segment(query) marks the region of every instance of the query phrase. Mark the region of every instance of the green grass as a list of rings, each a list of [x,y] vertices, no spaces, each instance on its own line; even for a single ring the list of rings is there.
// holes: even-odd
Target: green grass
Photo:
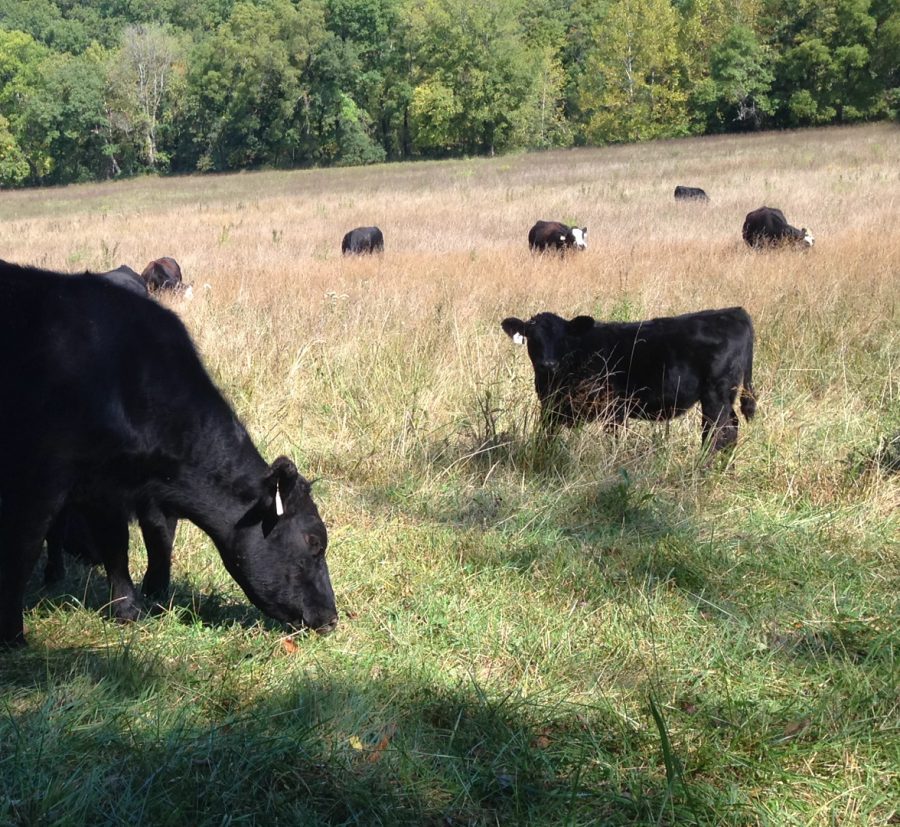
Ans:
[[[480,162],[463,189],[459,163],[378,168],[360,174],[392,210],[417,209],[423,221],[446,224],[435,250],[410,233],[380,262],[334,260],[334,226],[315,227],[302,247],[288,218],[329,205],[335,225],[365,223],[339,204],[353,190],[349,171],[211,178],[139,182],[21,196],[30,239],[50,238],[56,260],[88,247],[84,215],[105,199],[127,213],[107,237],[123,238],[122,258],[137,261],[126,230],[173,200],[172,232],[188,236],[197,282],[212,281],[210,296],[180,309],[211,372],[269,458],[288,452],[310,478],[330,535],[329,560],[342,624],[330,638],[286,634],[254,609],[225,571],[207,537],[187,524],[179,526],[169,608],[126,627],[105,619],[105,578],[72,562],[64,584],[47,593],[36,571],[28,596],[27,649],[0,654],[0,825],[38,824],[685,825],[886,825],[900,818],[900,702],[897,642],[900,559],[900,477],[897,473],[900,235],[888,179],[896,181],[897,136],[880,128],[662,144],[545,156],[558,167],[513,179],[500,164],[529,165],[527,157]],[[755,319],[759,414],[742,428],[735,453],[705,465],[696,411],[667,426],[636,422],[616,437],[590,425],[549,438],[538,429],[528,359],[499,332],[499,319],[543,307],[623,320],[725,303],[745,303]],[[744,251],[726,206],[704,213],[703,225],[657,201],[660,164],[688,156],[727,187],[736,151],[770,182],[780,182],[806,141],[816,142],[816,191],[803,192],[808,204],[826,203],[851,160],[864,182],[834,207],[809,256]],[[499,233],[473,246],[468,218],[472,202],[498,203],[538,218],[536,201],[559,191],[560,214],[585,214],[557,183],[574,163],[593,169],[600,188],[608,159],[619,160],[636,213],[615,214],[625,227],[570,263],[534,262]],[[131,569],[139,578],[147,558],[135,536]],[[315,181],[314,192],[289,198],[299,182]],[[784,170],[769,172],[776,137]],[[757,206],[757,189],[727,196]],[[39,253],[23,246],[12,258],[37,260]],[[275,243],[272,226],[289,228]]]
[[[198,549],[178,565],[172,611],[124,628],[102,619],[103,579],[74,567],[65,590],[80,599],[43,598],[30,616],[31,648],[4,659],[0,814],[6,823],[212,823],[245,819],[267,823],[801,824],[822,823],[884,824],[896,809],[898,746],[896,640],[896,517],[867,522],[855,487],[837,505],[785,504],[745,488],[750,472],[739,467],[698,475],[693,492],[679,500],[666,494],[665,469],[635,462],[632,472],[541,497],[554,472],[523,478],[515,467],[478,487],[482,468],[425,479],[411,476],[386,489],[355,493],[330,484],[319,492],[323,509],[356,512],[333,529],[332,568],[352,637],[302,637],[291,651],[222,575],[207,541],[198,534],[178,542]]]

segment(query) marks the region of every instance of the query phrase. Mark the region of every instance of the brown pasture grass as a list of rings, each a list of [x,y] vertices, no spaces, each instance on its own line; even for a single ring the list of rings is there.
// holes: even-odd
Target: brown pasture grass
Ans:
[[[140,270],[152,257],[175,256],[199,298],[177,307],[213,373],[255,434],[277,450],[301,450],[318,469],[371,468],[376,478],[423,461],[414,441],[472,417],[474,400],[488,387],[513,418],[535,411],[528,360],[499,330],[500,318],[546,311],[632,319],[740,304],[751,313],[758,336],[754,381],[761,397],[757,425],[743,429],[743,442],[765,431],[773,485],[826,501],[834,485],[835,453],[877,438],[879,414],[900,406],[898,295],[900,291],[900,131],[883,125],[738,137],[714,137],[643,145],[358,169],[259,173],[132,181],[5,193],[0,201],[3,258],[64,271],[99,270],[126,263]],[[812,228],[817,240],[813,251],[750,251],[739,238],[743,216],[761,204],[780,207],[793,224]],[[540,217],[588,226],[589,250],[565,259],[531,256],[524,241],[528,229]],[[338,244],[347,228],[377,223],[386,235],[386,254],[370,259],[341,258]],[[708,205],[674,203],[674,184],[702,185],[712,197]],[[693,449],[698,423],[690,417],[671,426]],[[630,429],[639,441],[647,425]]]
[[[788,640],[790,623],[831,623],[846,586],[815,574],[845,553],[874,576],[858,588],[861,607],[897,572],[896,520],[900,481],[871,463],[876,448],[900,428],[900,130],[888,124],[364,168],[149,179],[0,194],[0,258],[65,271],[104,270],[124,262],[139,270],[153,257],[174,256],[196,291],[193,303],[174,302],[210,370],[268,458],[289,452],[309,477],[323,477],[320,502],[332,538],[331,567],[340,609],[351,616],[333,638],[313,650],[320,666],[370,656],[381,670],[431,670],[434,682],[470,679],[496,693],[516,692],[590,706],[606,698],[625,727],[644,716],[648,674],[673,720],[671,733],[704,784],[737,784],[755,816],[708,823],[874,823],[892,811],[877,792],[889,774],[883,754],[832,734],[835,750],[811,746],[782,757],[774,778],[747,782],[710,756],[746,749],[734,766],[764,762],[771,740],[754,752],[743,730],[724,746],[715,727],[704,729],[676,717],[701,689],[711,706],[745,702],[786,743],[800,737],[778,710],[812,690],[812,679],[772,661],[750,663],[771,639]],[[738,448],[726,469],[710,473],[699,454],[699,415],[695,412],[667,426],[636,423],[616,439],[591,426],[564,435],[561,447],[540,435],[528,356],[501,332],[499,320],[544,310],[607,319],[637,319],[733,305],[743,305],[755,321],[758,416],[741,425]],[[523,554],[556,524],[584,561],[604,561],[597,577],[623,586],[618,598],[597,597],[594,585],[545,563],[499,566],[496,594],[484,595],[470,571],[491,569],[499,548]],[[744,215],[763,204],[781,208],[791,223],[814,231],[813,250],[751,251],[740,238]],[[562,258],[529,254],[526,231],[541,218],[588,226],[588,251]],[[753,564],[776,552],[785,560],[807,553],[816,598],[782,617],[777,603],[791,588],[775,569]],[[180,530],[176,568],[194,570],[201,592],[225,586],[197,531]],[[729,569],[710,576],[713,589],[671,590],[698,543],[727,557]],[[381,257],[342,258],[343,232],[370,223],[382,227],[387,252]],[[275,686],[280,663],[232,688],[242,702]],[[712,632],[708,614],[744,620],[738,645]],[[675,184],[704,187],[709,205],[674,203]],[[444,637],[431,641],[423,605],[448,616]],[[651,558],[642,584],[633,578],[644,552]],[[782,784],[795,804],[773,805]]]
[[[663,142],[647,145],[354,169],[140,180],[3,194],[1,205],[3,258],[61,270],[105,269],[123,262],[139,269],[153,257],[174,255],[201,298],[179,308],[205,358],[255,432],[278,433],[320,452],[327,444],[352,456],[359,445],[391,454],[414,386],[415,403],[433,428],[464,415],[477,388],[497,384],[531,405],[528,362],[499,331],[500,318],[545,310],[632,319],[741,304],[754,318],[759,342],[755,373],[763,427],[788,428],[779,443],[814,425],[846,428],[897,402],[897,303],[900,268],[899,134],[892,125]],[[812,251],[751,252],[739,238],[745,212],[763,204],[782,208],[793,224],[810,227],[818,239]],[[563,259],[530,256],[524,235],[538,217],[588,226],[589,251]],[[384,258],[342,259],[339,240],[347,228],[377,223],[387,238]],[[712,197],[708,205],[676,204],[671,196],[675,183],[702,185]],[[860,375],[859,357],[882,349],[881,375]],[[773,405],[777,388],[793,389],[797,405]]]

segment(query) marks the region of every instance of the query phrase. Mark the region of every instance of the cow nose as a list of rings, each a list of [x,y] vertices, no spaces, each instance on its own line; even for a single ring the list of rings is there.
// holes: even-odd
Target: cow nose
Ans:
[[[543,367],[549,370],[556,370],[559,364],[558,360],[552,359],[546,359],[541,362]]]
[[[338,625],[338,618],[336,614],[331,620],[315,628],[315,632],[323,636],[328,635],[336,629]]]

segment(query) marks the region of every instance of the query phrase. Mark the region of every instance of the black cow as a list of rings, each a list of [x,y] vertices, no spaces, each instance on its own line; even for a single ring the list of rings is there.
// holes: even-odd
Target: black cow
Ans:
[[[167,592],[170,582],[171,558],[178,518],[164,514],[156,503],[147,501],[137,505],[133,515],[124,504],[107,503],[100,508],[88,504],[75,502],[64,506],[47,532],[47,563],[44,573],[45,584],[53,584],[65,576],[64,551],[90,565],[103,564],[102,548],[106,542],[114,546],[128,542],[128,525],[131,518],[137,518],[147,551],[148,565],[142,584],[142,594],[149,596],[162,596]]]
[[[174,258],[168,257],[163,257],[149,263],[141,273],[141,277],[145,282],[150,293],[161,291],[182,294],[184,298],[191,299],[193,295],[192,286],[183,282],[181,267]]]
[[[346,233],[343,238],[341,246],[342,254],[368,254],[384,252],[384,240],[382,232],[376,225],[369,227],[358,227]]]
[[[121,265],[113,270],[102,273],[95,274],[118,286],[145,297],[149,295],[149,289],[146,281],[135,271],[126,265]]]
[[[748,421],[756,410],[755,392],[752,385],[753,333],[752,321],[744,309],[738,307],[628,323],[599,323],[587,315],[568,320],[544,311],[525,321],[515,318],[503,319],[502,328],[516,343],[526,343],[545,420],[551,427],[600,418],[612,426],[623,423],[627,417],[660,421],[680,416],[699,401],[703,417],[702,440],[716,450],[736,443],[739,422],[732,407],[740,389],[740,410]]]
[[[708,195],[702,188],[677,185],[674,191],[674,196],[675,200],[692,200],[709,201]]]
[[[89,507],[66,505],[56,518],[47,533],[47,563],[44,574],[45,582],[49,584],[62,579],[65,573],[64,549],[74,556],[91,565],[99,565],[103,562],[99,549],[102,543],[102,526]],[[143,585],[144,594],[161,594],[168,589],[171,555],[177,519],[163,517],[153,505],[147,503],[137,516],[148,550],[149,567]],[[84,273],[101,278],[144,298],[149,296],[147,283],[135,270],[124,264],[113,270],[101,273]],[[129,515],[123,510],[118,521],[127,527]]]
[[[529,246],[532,252],[541,252],[550,249],[562,252],[569,249],[585,250],[587,246],[587,227],[571,227],[561,222],[538,220],[529,231],[528,240]]]
[[[66,503],[90,510],[92,525],[105,539],[98,546],[109,579],[115,616],[125,620],[138,616],[140,607],[127,566],[127,524],[122,518],[152,504],[164,519],[189,518],[212,538],[229,572],[256,606],[272,618],[329,632],[338,624],[326,558],[327,532],[311,496],[311,486],[286,456],[266,465],[240,421],[207,375],[185,328],[173,312],[92,276],[69,276],[0,262],[0,643],[24,643],[22,614],[25,584],[53,520]]]
[[[742,230],[743,239],[749,245],[755,247],[771,246],[786,243],[798,245],[803,244],[811,248],[814,243],[814,238],[811,232],[805,228],[799,229],[790,225],[780,209],[763,206],[747,214]]]

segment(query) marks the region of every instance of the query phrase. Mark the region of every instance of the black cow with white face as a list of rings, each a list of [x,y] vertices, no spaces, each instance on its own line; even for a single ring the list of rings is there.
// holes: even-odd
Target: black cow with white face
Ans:
[[[737,441],[738,419],[733,407],[739,393],[741,411],[748,421],[757,409],[752,381],[754,329],[748,313],[739,307],[624,323],[601,323],[586,315],[568,320],[550,312],[539,313],[526,321],[513,317],[502,320],[502,328],[516,343],[526,343],[534,371],[535,385],[545,420],[551,427],[599,419],[614,427],[628,419],[665,420],[680,416],[699,402],[702,410],[702,439],[715,450],[730,446]]]
[[[174,312],[93,276],[69,276],[0,262],[0,643],[23,643],[23,600],[25,585],[51,524],[66,503],[89,509],[105,540],[99,547],[110,584],[114,614],[125,621],[137,616],[141,608],[128,572],[126,515],[137,514],[150,503],[167,519],[181,517],[191,520],[212,538],[226,567],[253,603],[271,618],[328,632],[337,625],[337,614],[326,560],[327,532],[311,495],[311,487],[289,458],[279,457],[270,466],[263,460],[240,421],[209,378],[184,327]]]
[[[571,227],[560,222],[539,220],[530,230],[528,236],[529,246],[532,252],[543,252],[549,249],[559,252],[570,250],[583,250],[587,248],[587,227]]]
[[[747,214],[742,230],[743,239],[749,245],[755,247],[777,246],[786,243],[801,246],[812,247],[814,243],[814,238],[811,232],[806,228],[799,229],[789,224],[780,209],[763,206]]]
[[[709,199],[707,194],[702,188],[677,185],[674,191],[674,196],[675,200],[686,200],[707,202]]]
[[[384,252],[384,239],[382,231],[376,226],[358,227],[346,233],[342,240],[341,248],[344,255],[353,254],[371,254]]]

